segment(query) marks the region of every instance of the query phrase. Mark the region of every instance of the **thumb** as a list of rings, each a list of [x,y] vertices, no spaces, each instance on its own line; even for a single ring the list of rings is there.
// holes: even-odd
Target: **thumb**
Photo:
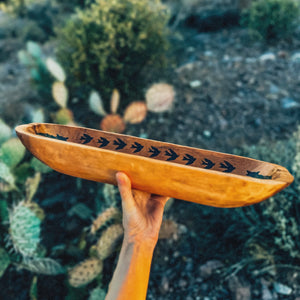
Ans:
[[[122,204],[123,210],[127,212],[128,211],[136,207],[135,202],[135,201],[132,194],[131,186],[131,182],[129,178],[126,174],[122,172],[118,172],[116,175],[116,179],[118,184],[118,188],[122,199]]]

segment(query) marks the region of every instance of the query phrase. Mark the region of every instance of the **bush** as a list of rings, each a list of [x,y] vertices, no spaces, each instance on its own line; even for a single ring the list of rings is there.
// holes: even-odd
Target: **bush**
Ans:
[[[164,60],[164,55],[168,45],[166,26],[169,17],[165,8],[159,0],[97,0],[84,10],[79,10],[67,23],[64,28],[58,29],[58,45],[57,57],[67,72],[70,81],[68,85],[72,87],[81,86],[101,90],[102,95],[108,96],[114,88],[118,88],[122,94],[128,94],[128,91],[136,86],[142,70],[147,66],[161,65]]]
[[[300,15],[299,4],[294,0],[259,0],[253,2],[249,9],[245,10],[242,19],[242,24],[248,27],[253,37],[262,39],[266,40],[270,40],[278,38],[285,38],[290,36],[295,28],[296,22]]]
[[[236,154],[246,156],[265,161],[271,162],[285,166],[291,171],[295,179],[291,186],[267,200],[257,205],[246,208],[237,208],[235,217],[240,216],[240,224],[244,223],[248,228],[248,232],[245,230],[245,250],[250,253],[253,258],[262,261],[273,257],[274,261],[269,261],[269,264],[279,263],[297,265],[300,259],[300,218],[298,212],[300,208],[300,196],[299,192],[300,186],[300,126],[292,138],[286,140],[280,141],[248,147],[244,147],[241,151],[236,150]],[[265,258],[262,254],[262,251],[266,253]],[[247,233],[249,238],[246,238]]]

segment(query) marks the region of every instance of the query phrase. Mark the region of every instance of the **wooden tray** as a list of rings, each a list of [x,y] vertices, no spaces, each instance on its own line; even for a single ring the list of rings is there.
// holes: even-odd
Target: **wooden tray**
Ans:
[[[77,177],[116,185],[115,175],[117,171],[123,171],[131,178],[133,188],[153,193],[172,197],[215,207],[234,207],[250,205],[261,201],[273,195],[288,186],[293,180],[293,176],[283,167],[273,164],[248,158],[199,149],[134,137],[125,135],[78,127],[39,123],[17,126],[16,131],[23,144],[33,155],[58,172]]]

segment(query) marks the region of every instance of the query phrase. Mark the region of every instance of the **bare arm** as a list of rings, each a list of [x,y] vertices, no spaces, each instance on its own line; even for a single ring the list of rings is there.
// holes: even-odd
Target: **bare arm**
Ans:
[[[117,266],[110,284],[106,300],[128,299],[133,300],[142,300],[146,298],[148,284],[153,251],[157,242],[160,227],[162,220],[164,206],[168,199],[168,197],[159,196],[131,189],[131,183],[129,178],[123,173],[119,172],[116,176],[122,200],[123,218],[124,234],[124,238]]]

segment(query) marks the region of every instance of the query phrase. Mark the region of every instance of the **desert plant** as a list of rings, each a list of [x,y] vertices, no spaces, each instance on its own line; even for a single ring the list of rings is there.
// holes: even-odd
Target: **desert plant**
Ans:
[[[294,0],[259,0],[257,1],[253,1],[250,7],[244,11],[242,19],[242,24],[249,28],[250,33],[253,37],[262,39],[266,40],[270,40],[280,38],[284,38],[288,37],[292,34],[294,30],[300,15],[299,4]]]
[[[120,102],[120,95],[117,89],[114,90],[111,97],[110,104],[111,114],[106,113],[102,99],[98,92],[94,91],[90,94],[89,101],[90,109],[95,113],[103,117],[100,124],[100,128],[103,130],[113,132],[120,133],[124,132],[126,128],[126,124],[137,124],[142,122],[146,117],[148,110],[157,113],[164,112],[171,109],[174,100],[175,94],[173,86],[163,83],[158,83],[152,85],[146,92],[146,101],[132,101],[125,109],[123,117],[119,114],[117,112]]]
[[[6,193],[10,192],[14,190],[18,190],[18,185],[23,186],[28,178],[28,177],[33,176],[35,172],[42,173],[48,173],[51,169],[42,163],[34,157],[29,161],[23,161],[25,156],[25,148],[21,142],[18,138],[12,136],[12,131],[9,126],[6,125],[4,121],[0,119],[0,186],[0,193]],[[38,114],[40,111],[35,111],[34,113]]]
[[[52,112],[52,117],[55,122],[59,124],[66,125],[75,125],[73,113],[67,106],[69,95],[68,89],[65,85],[66,76],[64,70],[54,59],[48,58],[46,64],[50,73],[55,77],[56,81],[52,85],[52,96],[57,105],[61,108],[53,114]]]
[[[282,192],[256,206],[236,209],[234,214],[230,216],[239,219],[239,224],[249,229],[244,231],[243,235],[245,256],[250,255],[250,260],[246,259],[247,264],[259,260],[261,264],[262,268],[255,271],[255,274],[260,274],[268,270],[276,271],[276,266],[284,264],[285,266],[290,265],[290,266],[297,265],[300,259],[300,253],[299,249],[300,243],[299,235],[300,233],[299,228],[300,220],[297,211],[299,209],[300,201],[299,187],[300,179],[299,165],[300,135],[300,128],[298,128],[293,137],[287,140],[254,146],[247,146],[235,153],[261,160],[269,161],[286,166],[292,173],[295,177],[295,182],[288,188]],[[238,263],[240,270],[242,265]]]
[[[17,252],[21,253],[24,256],[30,256],[28,257],[36,256],[37,251],[40,241],[41,222],[44,217],[44,213],[41,209],[36,203],[32,203],[24,201],[20,201],[17,205],[13,207],[10,213],[10,228],[9,230],[13,245]]]
[[[36,86],[41,95],[49,99],[51,85],[54,80],[47,68],[46,62],[43,53],[39,44],[29,40],[26,44],[26,50],[19,51],[18,56],[20,62],[28,68],[31,76],[32,81]]]
[[[103,268],[103,264],[102,261],[96,258],[89,258],[73,267],[69,272],[69,284],[74,287],[79,287],[83,286],[87,284],[96,278],[101,272]]]
[[[3,275],[8,265],[13,264],[36,273],[52,275],[64,272],[63,268],[55,261],[50,258],[45,258],[40,242],[41,223],[44,217],[44,213],[37,203],[33,202],[32,200],[38,188],[41,178],[41,173],[47,173],[50,169],[35,158],[33,158],[29,161],[25,159],[25,148],[17,138],[12,136],[12,131],[10,127],[6,125],[4,121],[0,119],[0,200],[0,235],[6,237],[0,241],[0,275]],[[39,111],[34,113],[40,115]],[[7,239],[7,243],[2,242]]]
[[[40,173],[36,173],[34,177],[29,177],[26,182],[25,200],[21,200],[10,208],[1,201],[0,213],[1,217],[1,231],[7,227],[7,232],[5,233],[7,242],[0,247],[0,276],[4,274],[6,268],[11,264],[38,274],[51,275],[56,275],[64,272],[64,268],[59,263],[52,259],[45,256],[45,251],[40,243],[41,239],[40,235],[41,231],[41,223],[45,216],[44,212],[38,204],[32,201],[32,199],[37,190],[41,178]]]
[[[141,70],[148,66],[161,66],[165,58],[165,52],[168,46],[166,27],[168,20],[168,12],[159,0],[97,0],[84,10],[78,10],[76,15],[68,21],[65,27],[57,30],[59,41],[57,55],[58,59],[64,66],[69,75],[72,86],[85,86],[97,90],[100,86],[105,98],[115,86],[124,94],[135,89],[140,78]]]

